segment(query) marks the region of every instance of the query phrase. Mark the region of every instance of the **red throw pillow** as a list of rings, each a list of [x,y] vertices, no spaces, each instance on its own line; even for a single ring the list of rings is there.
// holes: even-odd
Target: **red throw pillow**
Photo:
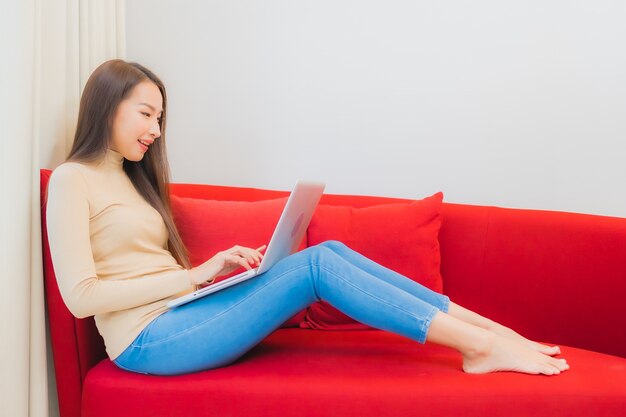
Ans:
[[[182,239],[188,249],[191,263],[195,267],[204,262],[219,252],[236,245],[257,248],[264,244],[268,244],[286,202],[287,198],[250,202],[209,200],[180,197],[172,195],[171,200],[172,214]]]
[[[319,205],[308,229],[308,245],[312,246],[328,240],[337,240],[374,261],[432,289],[441,293],[443,289],[443,282],[440,271],[440,249],[438,237],[442,221],[441,216],[443,193],[439,192],[432,196],[408,203],[396,203],[357,208],[346,206]],[[311,304],[300,327],[304,328],[328,330],[341,330],[370,329],[365,325],[357,322],[339,311],[324,301]]]
[[[269,243],[274,230],[287,201],[287,197],[276,199],[251,202],[209,200],[181,197],[170,195],[171,201],[172,214],[182,239],[188,249],[191,263],[194,267],[199,265],[212,257],[218,252],[228,249],[235,245],[256,248]],[[297,326],[304,316],[304,310],[282,326]],[[243,267],[228,275],[217,278],[216,283],[244,271]],[[300,248],[306,248],[306,237]]]

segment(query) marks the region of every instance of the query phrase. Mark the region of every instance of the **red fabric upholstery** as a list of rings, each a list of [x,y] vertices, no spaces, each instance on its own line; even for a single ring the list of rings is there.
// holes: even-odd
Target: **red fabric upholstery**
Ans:
[[[242,416],[297,415],[301,416],[390,415],[397,416],[440,415],[518,415],[625,416],[626,306],[622,299],[626,289],[626,219],[566,213],[508,209],[444,203],[440,243],[444,290],[454,301],[513,327],[531,338],[559,344],[572,369],[554,378],[505,373],[476,376],[462,373],[460,354],[442,347],[417,344],[401,337],[375,330],[336,332],[281,328],[233,366],[179,377],[151,377],[118,370],[105,356],[102,342],[91,318],[79,320],[71,316],[59,294],[49,253],[45,220],[45,190],[51,171],[41,170],[44,277],[61,417],[162,415],[175,416],[199,415]],[[172,184],[171,191],[174,195],[215,200],[254,201],[286,197],[290,192],[207,185]],[[323,195],[321,204],[361,207],[411,201],[406,199],[342,195]]]
[[[191,262],[194,267],[201,264],[219,251],[229,248],[237,244],[248,247],[257,248],[264,244],[269,244],[272,234],[288,198],[248,202],[207,200],[172,196],[171,201],[173,217],[183,240],[188,248]],[[243,271],[238,269],[233,274]]]
[[[407,203],[384,204],[358,208],[347,206],[319,205],[314,215],[308,230],[308,245],[315,245],[328,240],[337,240],[378,263],[410,278],[437,292],[442,292],[443,283],[440,271],[440,247],[438,237],[441,225],[441,210],[443,194],[440,192],[427,198]],[[327,303],[323,301],[310,306],[301,327],[305,328],[325,330],[344,330],[369,328],[355,321]]]
[[[486,375],[467,375],[461,371],[462,358],[457,351],[435,345],[417,346],[407,338],[376,330],[332,332],[294,329],[282,329],[273,334],[233,365],[219,369],[188,375],[167,378],[125,373],[108,361],[104,361],[94,368],[85,381],[83,415],[87,417],[134,417],[141,415],[189,416],[194,415],[227,417],[242,416],[297,416],[301,417],[340,416],[378,417],[383,416],[524,416],[543,417],[587,415],[600,416],[622,416],[626,411],[626,360],[575,348],[562,347],[563,354],[568,358],[572,370],[556,377],[535,376],[512,373],[497,373]],[[608,368],[616,379],[606,378]]]
[[[571,213],[444,204],[443,226],[440,235],[442,250],[442,273],[444,280],[444,292],[456,302],[515,329],[527,337],[575,346],[619,356],[626,356],[626,304],[622,300],[626,287],[626,219]]]

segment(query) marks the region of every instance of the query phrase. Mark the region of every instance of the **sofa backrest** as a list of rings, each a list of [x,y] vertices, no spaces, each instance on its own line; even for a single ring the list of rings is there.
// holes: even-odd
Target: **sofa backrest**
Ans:
[[[440,236],[444,292],[459,304],[511,327],[530,338],[585,348],[626,357],[626,304],[621,301],[626,289],[626,219],[620,218],[535,210],[525,210],[443,203],[443,223]],[[41,169],[43,261],[46,295],[61,414],[65,417],[79,417],[82,383],[89,369],[106,357],[103,342],[96,329],[93,318],[75,319],[64,305],[57,286],[48,246],[45,217],[46,204],[45,191],[52,171]],[[290,192],[226,186],[171,184],[171,193],[179,196],[220,200],[253,201],[286,197]],[[412,201],[407,199],[367,196],[325,194],[319,204],[344,205],[358,207]]]

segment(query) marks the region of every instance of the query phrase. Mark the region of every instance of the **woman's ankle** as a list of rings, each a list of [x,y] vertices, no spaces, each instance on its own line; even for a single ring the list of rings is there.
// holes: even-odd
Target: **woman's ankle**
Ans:
[[[495,340],[496,335],[485,329],[469,323],[442,312],[438,312],[432,320],[427,336],[427,341],[456,349],[464,355],[480,355],[490,351]]]
[[[489,356],[492,352],[496,343],[497,336],[493,333],[486,330],[473,339],[464,349],[460,351],[464,358],[469,359],[475,359]]]

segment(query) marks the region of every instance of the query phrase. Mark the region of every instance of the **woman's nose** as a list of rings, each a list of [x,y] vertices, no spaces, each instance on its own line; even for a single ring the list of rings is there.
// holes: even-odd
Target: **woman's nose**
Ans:
[[[160,129],[159,122],[157,121],[155,121],[152,125],[149,132],[154,138],[156,138],[160,137]]]

